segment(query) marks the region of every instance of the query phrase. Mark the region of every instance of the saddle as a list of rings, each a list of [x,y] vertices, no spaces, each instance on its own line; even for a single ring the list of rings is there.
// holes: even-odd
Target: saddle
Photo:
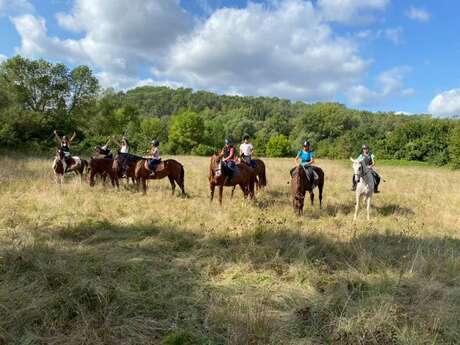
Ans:
[[[248,156],[243,156],[241,160],[241,162],[249,166],[254,169],[257,167],[257,164],[255,160],[253,160]]]
[[[147,163],[149,170],[154,171],[152,172],[157,172],[162,170],[166,167],[164,167],[164,162],[161,160],[154,160],[152,159],[147,162]]]
[[[67,156],[69,157],[65,157],[64,160],[66,164],[66,168],[65,170],[67,171],[75,165],[76,163],[75,159],[71,156]]]

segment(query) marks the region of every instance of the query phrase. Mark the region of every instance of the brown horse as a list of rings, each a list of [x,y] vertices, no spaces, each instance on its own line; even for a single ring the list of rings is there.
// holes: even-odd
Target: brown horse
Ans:
[[[149,179],[162,179],[167,176],[171,184],[172,192],[173,196],[175,192],[176,182],[181,190],[181,194],[185,197],[186,195],[184,183],[184,177],[185,173],[183,165],[177,161],[172,159],[168,159],[160,162],[156,168],[154,177],[151,176],[151,172],[148,166],[148,160],[142,158],[141,160],[137,161],[134,172],[138,187],[141,183],[142,185],[144,195],[147,189],[147,185],[146,181]]]
[[[313,206],[314,200],[314,189],[316,186],[312,184],[308,178],[304,168],[300,165],[291,170],[291,191],[293,199],[293,205],[294,211],[300,215],[303,213],[304,201],[306,192],[309,192],[310,196],[311,205]],[[322,208],[322,198],[324,183],[324,173],[322,169],[318,167],[314,166],[313,169],[318,176],[317,186],[319,191],[319,200],[320,208]]]
[[[107,176],[110,178],[112,186],[115,187],[115,186],[119,187],[118,177],[116,171],[113,167],[114,161],[113,159],[105,158],[91,158],[89,162],[89,169],[90,173],[89,178],[89,182],[90,186],[95,186],[95,176],[100,175],[105,183]]]
[[[75,156],[73,157],[65,158],[65,153],[61,149],[57,149],[55,157],[52,166],[55,176],[56,182],[62,185],[64,181],[64,175],[69,172],[73,172],[80,177],[82,181],[85,171],[88,167],[88,162],[85,160]]]
[[[255,182],[256,190],[258,191],[263,188],[266,187],[267,183],[266,174],[266,170],[265,163],[260,159],[252,159],[255,163],[255,167],[249,166],[254,170],[255,176]],[[233,196],[236,186],[233,186],[231,194],[231,198],[233,198]],[[242,164],[247,164],[244,160],[240,160]]]
[[[144,158],[136,155],[120,153],[114,158],[113,167],[115,171],[117,176],[117,181],[119,178],[126,177],[129,182],[130,177],[134,184],[136,180],[135,173],[136,164]]]
[[[223,155],[216,153],[211,158],[209,171],[210,195],[210,200],[213,201],[214,195],[215,187],[219,185],[219,203],[222,204],[223,188],[225,186],[229,186],[234,187],[239,185],[246,199],[248,196],[250,199],[254,199],[254,191],[255,177],[254,170],[245,164],[238,164],[239,174],[230,181],[228,177],[224,174],[224,170],[222,160]]]

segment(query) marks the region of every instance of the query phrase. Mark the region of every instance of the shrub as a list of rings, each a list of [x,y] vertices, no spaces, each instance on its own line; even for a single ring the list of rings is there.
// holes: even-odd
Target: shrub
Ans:
[[[292,152],[291,147],[291,145],[289,141],[285,136],[281,134],[270,138],[267,144],[266,151],[267,155],[271,157],[283,157],[290,156]]]

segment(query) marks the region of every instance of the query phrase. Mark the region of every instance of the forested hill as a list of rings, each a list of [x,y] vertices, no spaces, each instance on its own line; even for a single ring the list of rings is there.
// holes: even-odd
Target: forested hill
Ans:
[[[379,159],[400,159],[426,161],[441,165],[448,164],[460,168],[460,121],[452,119],[434,119],[427,115],[411,116],[353,110],[337,103],[324,103],[308,104],[275,98],[228,96],[182,88],[144,86],[123,92],[101,89],[91,70],[86,65],[70,69],[64,65],[51,63],[43,60],[30,60],[17,56],[2,63],[0,67],[0,145],[11,150],[26,150],[30,152],[48,152],[54,147],[51,134],[55,127],[60,134],[70,134],[75,130],[77,134],[77,143],[73,148],[74,152],[89,151],[96,145],[101,145],[111,136],[119,137],[126,135],[137,152],[145,151],[150,141],[155,138],[160,140],[163,153],[208,155],[223,144],[224,138],[229,137],[238,143],[245,132],[252,135],[258,156],[290,156],[297,150],[304,139],[310,139],[318,156],[333,158],[345,158],[358,153],[362,143],[367,142]]]

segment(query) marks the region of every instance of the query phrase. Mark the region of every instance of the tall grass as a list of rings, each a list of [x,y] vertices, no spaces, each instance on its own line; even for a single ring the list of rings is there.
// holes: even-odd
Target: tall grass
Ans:
[[[267,159],[269,185],[253,203],[244,201],[239,192],[232,201],[226,189],[223,208],[208,202],[207,158],[175,157],[185,165],[188,200],[171,196],[168,180],[151,181],[146,197],[125,186],[118,191],[98,185],[93,188],[70,177],[62,188],[54,184],[50,160],[36,159],[19,160],[3,157],[0,161],[0,333],[0,344],[293,344],[460,344],[460,258],[459,172],[429,167],[383,166],[380,171],[386,180],[373,202],[372,221],[366,222],[362,213],[356,225],[352,223],[354,195],[350,192],[351,168],[345,162],[319,161],[326,174],[324,209],[307,207],[302,219],[293,214],[289,195],[288,172],[293,160]]]

